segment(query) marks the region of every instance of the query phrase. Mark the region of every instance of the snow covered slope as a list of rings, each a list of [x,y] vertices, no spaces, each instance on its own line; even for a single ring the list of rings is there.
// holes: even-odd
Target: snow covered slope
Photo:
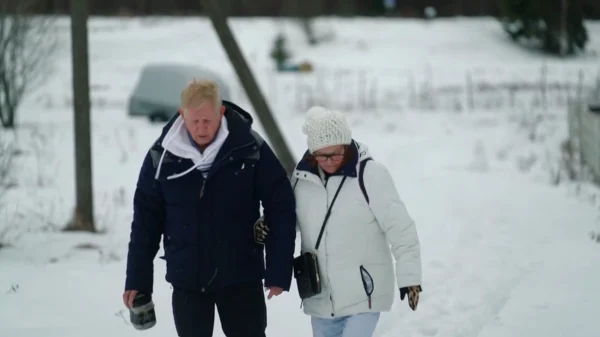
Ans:
[[[598,335],[595,324],[600,300],[600,245],[589,239],[589,232],[600,230],[600,193],[593,186],[562,181],[558,186],[553,184],[560,158],[559,145],[566,138],[565,97],[577,94],[577,84],[591,85],[599,73],[600,23],[588,22],[592,42],[586,56],[562,61],[511,44],[493,19],[446,19],[433,22],[353,19],[319,20],[318,31],[333,33],[334,40],[311,49],[295,24],[264,19],[237,19],[230,22],[296,156],[302,155],[306,144],[300,130],[305,107],[317,102],[348,111],[355,138],[368,144],[375,158],[389,166],[400,192],[417,223],[422,245],[424,290],[418,310],[413,312],[398,298],[393,311],[383,315],[376,336],[502,337],[506,336],[587,337]],[[45,337],[77,337],[136,336],[121,302],[134,186],[142,159],[161,127],[126,117],[125,102],[140,69],[146,62],[167,61],[198,63],[218,70],[231,81],[238,104],[252,110],[208,21],[201,19],[156,18],[152,19],[91,19],[90,38],[95,205],[98,225],[106,234],[57,233],[69,218],[74,199],[74,179],[70,50],[67,42],[49,82],[27,98],[20,112],[20,128],[15,134],[2,131],[2,140],[14,141],[21,153],[15,159],[15,188],[9,190],[0,209],[0,241],[11,245],[0,250],[0,336]],[[300,310],[296,290],[269,301],[269,336],[310,337],[310,321]],[[287,31],[294,59],[312,61],[317,71],[311,75],[274,74],[268,55],[274,34]],[[157,258],[155,276],[158,324],[144,336],[174,336],[169,285],[164,281],[165,263]],[[571,84],[568,89],[523,88],[539,82]],[[60,22],[66,40],[69,32],[68,20]],[[223,336],[217,323],[214,336]],[[497,89],[484,91],[485,84]]]

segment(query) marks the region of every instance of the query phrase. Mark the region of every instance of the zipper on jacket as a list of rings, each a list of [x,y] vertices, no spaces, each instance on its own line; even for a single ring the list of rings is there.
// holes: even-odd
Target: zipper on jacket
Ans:
[[[200,191],[199,198],[202,199],[202,196],[203,198],[206,183],[206,179],[203,179],[202,181],[202,185]]]
[[[327,271],[326,276],[330,291],[330,297],[329,295],[331,306],[331,317],[335,317],[335,307],[333,298],[332,294],[333,288],[330,280],[329,273]],[[329,263],[328,245],[326,244],[324,245],[325,251],[325,261],[328,268],[329,269],[330,268]],[[328,210],[329,207],[329,196],[327,188],[327,182],[329,181],[328,178],[325,182],[324,187],[326,194],[327,206],[326,204]],[[325,242],[327,242],[327,228],[325,229],[324,238]]]
[[[197,249],[198,249],[200,256],[205,256],[210,262],[210,252],[204,244],[200,244]],[[203,178],[201,182],[201,186],[200,188],[199,195],[198,204],[200,204],[205,190],[206,180]],[[198,242],[202,242],[202,237],[206,235],[205,230],[201,230],[201,226],[198,229]],[[196,216],[201,217],[200,213],[201,207],[196,207]],[[211,280],[206,286],[201,288],[201,292],[205,293],[205,288],[209,287]],[[214,274],[213,277],[214,279]]]
[[[334,317],[335,317],[335,308],[334,301],[332,295],[333,288],[330,280],[329,275],[327,275],[327,280],[329,287],[330,291],[330,295],[331,311],[331,316]],[[329,266],[329,262],[327,258],[328,255],[326,251],[326,261],[328,268]]]
[[[335,317],[335,308],[331,292],[330,293],[330,299],[332,312],[331,315],[333,317]],[[331,290],[331,286],[330,284],[330,288]]]
[[[215,270],[212,277],[211,278],[208,282],[206,286],[201,288],[201,292],[205,292],[207,287],[209,287],[216,277],[218,272],[218,268],[215,268]]]
[[[215,270],[212,277],[211,278],[207,284],[207,286],[211,286],[210,285],[214,280],[216,277],[218,273],[218,268],[215,268]]]
[[[213,168],[218,168],[217,164],[218,165],[222,163],[225,159],[230,156],[230,154],[237,150],[242,149],[255,143],[252,142],[236,147],[227,152],[218,162],[213,163],[207,174],[206,178],[204,178],[202,184],[199,195],[200,199],[203,197],[205,191],[205,187],[210,176],[212,172],[214,172]],[[212,277],[207,283],[206,288],[210,286],[216,277],[218,273],[218,267],[216,267]],[[209,249],[208,253],[209,255],[209,260],[212,260],[212,253]],[[201,288],[204,292],[205,287]]]

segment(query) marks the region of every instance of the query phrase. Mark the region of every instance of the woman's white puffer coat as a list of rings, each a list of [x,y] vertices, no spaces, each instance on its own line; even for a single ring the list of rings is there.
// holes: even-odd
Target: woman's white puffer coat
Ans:
[[[381,163],[371,159],[366,165],[364,171],[364,183],[369,199],[368,204],[358,183],[359,162],[371,158],[365,145],[355,142],[358,147],[359,158],[354,172],[345,172],[347,177],[333,206],[317,255],[322,285],[322,293],[303,301],[304,313],[319,317],[339,317],[366,312],[381,312],[391,310],[397,288],[421,284],[420,245],[415,225],[397,191],[391,175]],[[293,174],[293,181],[297,207],[298,226],[300,231],[302,252],[313,252],[328,208],[344,176],[332,175],[325,185],[320,175],[296,168]],[[363,281],[372,281],[373,291],[370,297],[366,293]],[[395,273],[392,256],[395,260]]]

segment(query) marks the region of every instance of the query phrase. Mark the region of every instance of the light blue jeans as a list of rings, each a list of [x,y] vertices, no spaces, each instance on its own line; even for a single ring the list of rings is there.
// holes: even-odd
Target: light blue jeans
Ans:
[[[379,319],[381,313],[363,313],[331,319],[327,318],[311,317],[311,322],[313,333],[313,337],[372,337]]]

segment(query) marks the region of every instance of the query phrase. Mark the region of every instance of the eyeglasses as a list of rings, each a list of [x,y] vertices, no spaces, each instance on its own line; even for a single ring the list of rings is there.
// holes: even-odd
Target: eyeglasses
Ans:
[[[344,155],[343,153],[333,153],[331,154],[318,154],[314,155],[314,158],[319,162],[324,162],[328,160],[329,159],[333,161],[339,161],[343,159]]]

